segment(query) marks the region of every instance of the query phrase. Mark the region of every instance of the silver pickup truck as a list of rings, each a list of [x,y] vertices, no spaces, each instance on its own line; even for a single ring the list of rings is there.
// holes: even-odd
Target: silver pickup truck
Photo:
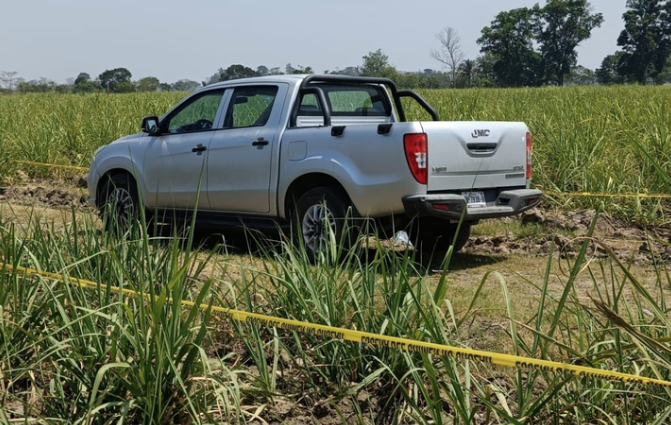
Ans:
[[[122,138],[97,150],[88,175],[90,200],[110,223],[125,228],[143,207],[147,215],[163,222],[192,218],[195,211],[197,223],[221,226],[244,224],[255,228],[284,226],[293,229],[294,239],[304,245],[311,256],[324,249],[329,225],[343,241],[345,215],[371,219],[385,231],[407,230],[419,248],[449,247],[460,249],[467,241],[471,226],[482,219],[518,214],[539,204],[542,192],[529,188],[531,173],[531,137],[525,124],[517,122],[442,122],[433,108],[414,91],[400,91],[390,79],[325,75],[282,75],[233,80],[204,87],[189,95],[164,116],[144,118],[141,133]],[[432,121],[406,121],[402,98],[419,103]],[[455,236],[458,221],[462,222],[460,234]]]

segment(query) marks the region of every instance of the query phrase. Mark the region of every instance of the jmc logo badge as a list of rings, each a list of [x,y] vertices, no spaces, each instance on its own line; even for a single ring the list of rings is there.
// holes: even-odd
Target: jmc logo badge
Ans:
[[[472,138],[487,137],[490,135],[490,130],[486,129],[477,129],[471,134]]]

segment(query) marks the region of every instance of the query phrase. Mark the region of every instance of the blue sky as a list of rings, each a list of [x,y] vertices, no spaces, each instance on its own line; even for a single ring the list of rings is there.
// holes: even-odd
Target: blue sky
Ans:
[[[542,0],[329,0],[285,0],[281,1],[241,0],[233,1],[217,0],[118,0],[114,1],[84,0],[18,0],[4,2],[0,14],[0,71],[14,71],[27,80],[44,77],[61,82],[84,71],[95,77],[105,70],[120,67],[127,67],[136,79],[151,75],[170,83],[183,78],[203,81],[219,68],[238,63],[255,68],[260,65],[283,68],[289,62],[294,65],[311,66],[317,72],[361,64],[363,55],[380,48],[387,54],[391,63],[401,70],[440,69],[440,64],[430,57],[430,49],[440,47],[434,35],[446,26],[454,27],[461,37],[462,49],[468,59],[478,57],[479,48],[476,42],[482,28],[490,23],[498,12],[546,2]],[[604,57],[617,49],[616,40],[623,27],[622,16],[627,0],[591,0],[594,11],[603,13],[605,21],[578,49],[579,63],[590,68],[597,68]]]

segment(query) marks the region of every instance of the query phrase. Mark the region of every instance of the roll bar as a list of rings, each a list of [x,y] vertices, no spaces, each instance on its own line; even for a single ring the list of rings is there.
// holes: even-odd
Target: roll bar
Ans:
[[[299,88],[301,93],[309,92],[314,93],[317,97],[322,106],[324,113],[324,125],[330,125],[331,118],[323,91],[315,83],[339,84],[344,85],[357,85],[374,84],[386,86],[391,92],[398,118],[402,122],[406,121],[405,112],[401,100],[404,97],[409,97],[417,101],[422,108],[431,116],[433,121],[440,121],[440,117],[433,107],[417,93],[411,90],[407,90],[399,91],[395,83],[390,78],[376,77],[361,77],[341,75],[309,75],[303,79]],[[292,110],[291,125],[295,126],[298,114],[299,104]]]

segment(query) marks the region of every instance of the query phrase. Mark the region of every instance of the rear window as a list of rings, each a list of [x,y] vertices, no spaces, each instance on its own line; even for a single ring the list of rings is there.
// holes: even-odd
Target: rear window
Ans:
[[[377,86],[362,85],[358,86],[326,85],[319,84],[318,86],[323,90],[332,116],[391,116],[391,108],[384,88]],[[316,96],[312,92],[302,96],[298,116],[321,116],[323,115]]]

